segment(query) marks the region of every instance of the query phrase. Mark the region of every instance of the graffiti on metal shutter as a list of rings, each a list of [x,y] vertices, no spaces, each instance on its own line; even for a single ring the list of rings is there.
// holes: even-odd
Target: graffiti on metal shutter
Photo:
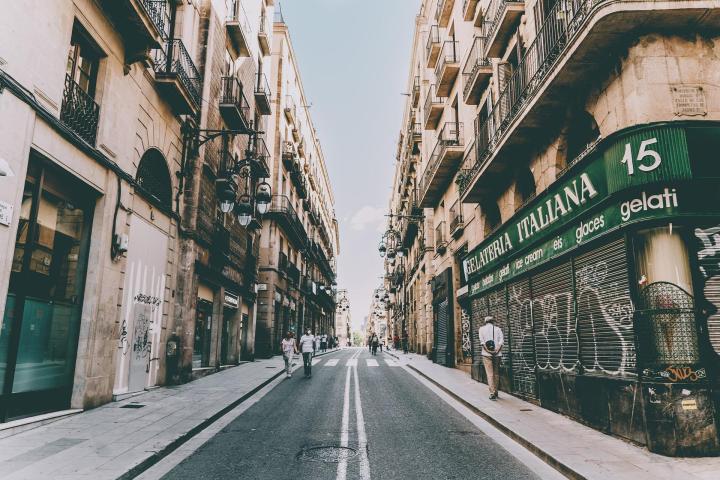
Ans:
[[[618,240],[577,258],[575,265],[575,275],[581,362],[585,370],[621,376],[634,374],[636,363],[633,322],[634,307],[630,298],[625,245],[624,240]]]
[[[508,320],[508,313],[506,301],[506,295],[505,288],[503,287],[487,294],[488,306],[488,313],[493,316],[495,326],[499,327],[503,332],[505,340],[505,345],[503,348],[504,355],[502,356],[500,361],[501,365],[507,365],[510,361],[510,356],[512,352],[512,346],[511,337]]]
[[[472,359],[472,344],[470,322],[470,315],[466,308],[461,308],[461,325],[462,347],[462,353],[464,359]]]
[[[513,374],[513,391],[527,397],[536,398],[535,359],[535,351],[533,338],[532,315],[532,303],[530,291],[530,285],[527,278],[508,285],[507,295],[508,307],[508,317],[513,348],[511,357]]]
[[[711,345],[716,353],[720,355],[720,225],[703,229],[699,228],[695,229],[695,237],[701,242],[701,247],[698,252],[698,262],[704,283],[702,292],[707,303],[703,308],[708,318],[708,331]]]
[[[532,277],[533,307],[536,363],[540,370],[573,370],[577,365],[578,357],[577,353],[578,339],[575,322],[573,290],[571,264],[567,262],[544,272]]]

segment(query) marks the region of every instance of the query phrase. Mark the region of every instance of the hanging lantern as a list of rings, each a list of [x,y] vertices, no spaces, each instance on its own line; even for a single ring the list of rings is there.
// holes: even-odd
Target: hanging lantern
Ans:
[[[271,192],[271,186],[266,182],[264,181],[257,186],[255,197],[257,210],[260,215],[264,215],[268,211],[272,197]]]
[[[251,197],[246,194],[240,195],[240,197],[235,207],[235,213],[239,222],[241,226],[245,227],[249,225],[252,220],[253,216],[253,209]]]
[[[395,258],[397,253],[396,250],[391,248],[387,250],[387,258],[392,260],[393,259]]]
[[[237,195],[237,186],[233,179],[229,178],[218,178],[215,182],[216,193],[222,213],[227,213],[233,210],[234,205]]]
[[[384,257],[386,253],[387,249],[387,248],[384,242],[381,242],[379,246],[379,252],[381,257]]]

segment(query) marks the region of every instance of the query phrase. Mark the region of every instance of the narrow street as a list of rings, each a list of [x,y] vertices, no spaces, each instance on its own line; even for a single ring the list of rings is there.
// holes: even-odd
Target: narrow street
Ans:
[[[364,348],[354,348],[316,359],[311,380],[304,378],[301,367],[269,393],[166,475],[166,479],[250,478],[255,479],[458,479],[462,478],[507,479],[528,479],[541,478],[482,432],[412,376],[391,356],[379,353],[375,358]],[[340,450],[316,448],[349,446],[346,462],[334,455]]]

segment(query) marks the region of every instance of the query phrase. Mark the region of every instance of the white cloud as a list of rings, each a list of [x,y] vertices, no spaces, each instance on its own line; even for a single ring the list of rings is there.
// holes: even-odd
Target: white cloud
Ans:
[[[350,219],[350,225],[353,230],[358,231],[366,230],[369,228],[373,228],[380,232],[385,230],[386,219],[384,213],[384,209],[367,205],[360,208]]]

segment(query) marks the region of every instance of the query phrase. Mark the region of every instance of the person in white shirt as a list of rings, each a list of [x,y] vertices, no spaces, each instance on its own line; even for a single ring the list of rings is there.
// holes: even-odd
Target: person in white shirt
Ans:
[[[287,332],[286,337],[282,340],[281,344],[283,355],[285,363],[286,374],[287,378],[291,378],[292,362],[294,354],[298,353],[296,343],[292,332]]]
[[[315,345],[316,339],[311,333],[310,329],[306,329],[305,333],[300,339],[299,343],[299,347],[303,357],[304,369],[305,377],[308,378],[312,375],[311,369],[312,365],[312,359],[315,349]]]
[[[500,360],[502,356],[502,348],[504,344],[504,336],[502,330],[498,327],[494,325],[494,318],[491,316],[486,316],[484,320],[484,324],[478,331],[479,338],[482,350],[482,357],[485,370],[488,380],[488,384],[491,400],[496,400],[498,396],[499,368]]]

